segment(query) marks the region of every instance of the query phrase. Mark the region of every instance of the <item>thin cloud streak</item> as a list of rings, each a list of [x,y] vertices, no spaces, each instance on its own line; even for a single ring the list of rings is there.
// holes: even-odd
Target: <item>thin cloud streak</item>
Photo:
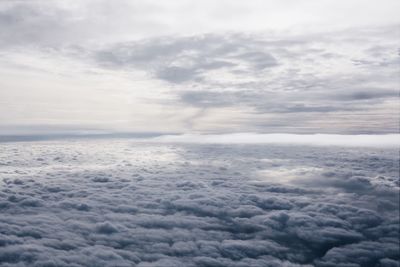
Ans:
[[[327,134],[269,134],[247,133],[238,133],[234,134],[215,134],[205,135],[195,134],[173,135],[167,135],[151,138],[150,141],[159,142],[209,144],[274,144],[324,146],[360,147],[378,147],[387,148],[400,147],[400,134],[368,135],[349,135]]]

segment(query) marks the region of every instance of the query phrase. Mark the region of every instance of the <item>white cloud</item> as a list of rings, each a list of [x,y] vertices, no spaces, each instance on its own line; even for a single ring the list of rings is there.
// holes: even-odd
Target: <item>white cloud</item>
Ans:
[[[368,135],[349,135],[327,134],[268,134],[246,133],[237,133],[235,134],[229,134],[205,135],[195,134],[173,135],[166,135],[154,138],[149,141],[161,142],[182,143],[213,144],[276,144],[299,145],[332,146],[355,147],[385,147],[389,148],[394,147],[400,147],[400,134]]]
[[[224,0],[216,2],[211,0],[201,1],[179,0],[167,1],[142,1],[118,0],[111,3],[105,0],[73,1],[2,1],[0,17],[3,22],[0,26],[2,30],[3,42],[13,41],[18,42],[28,41],[49,43],[85,41],[94,42],[98,41],[107,42],[127,39],[137,39],[168,34],[175,35],[189,35],[213,32],[237,31],[241,32],[275,30],[286,30],[298,33],[321,31],[329,31],[352,27],[371,26],[391,24],[399,22],[396,10],[400,8],[399,2],[394,0],[372,1],[352,0],[344,2],[329,0],[294,1],[290,0],[279,1],[261,0],[246,1],[234,0]]]
[[[1,1],[0,6],[0,74],[3,78],[0,82],[0,127],[13,134],[13,129],[41,126],[74,129],[78,132],[88,128],[99,131],[148,131],[171,132],[238,132],[353,133],[393,133],[399,130],[397,90],[398,43],[396,37],[398,0],[370,1],[353,0],[342,2],[328,0],[295,1],[291,0],[277,1],[193,1],[185,0],[163,1],[94,0],[84,1]]]

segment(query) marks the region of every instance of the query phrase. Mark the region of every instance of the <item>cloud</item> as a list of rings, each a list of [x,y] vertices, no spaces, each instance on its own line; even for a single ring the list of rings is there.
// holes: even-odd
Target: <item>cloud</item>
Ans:
[[[156,38],[143,41],[117,44],[103,50],[96,52],[95,57],[101,65],[117,68],[141,68],[150,72],[155,78],[178,84],[184,82],[201,82],[203,77],[207,77],[207,72],[222,69],[235,70],[238,66],[242,65],[246,66],[247,71],[252,72],[274,67],[278,65],[277,60],[270,54],[262,49],[261,45],[255,46],[251,39],[243,35],[222,35],[206,34],[204,35],[185,37],[172,37]]]
[[[194,7],[182,0],[167,3],[119,0],[116,5],[103,0],[74,1],[3,1],[0,5],[0,72],[5,78],[1,83],[0,124],[13,134],[24,128],[30,133],[37,132],[35,124],[44,132],[65,131],[81,132],[87,130],[113,132],[139,131],[220,133],[225,132],[240,132],[341,133],[345,134],[390,133],[399,131],[397,88],[398,44],[393,32],[397,31],[396,17],[392,13],[398,2],[388,0],[383,2],[367,4],[354,0],[346,4],[346,8],[336,2],[328,1],[322,6],[318,3],[302,5],[288,0],[285,5],[263,1],[215,3],[211,1],[203,1]],[[350,10],[349,6],[358,7],[353,10],[368,10],[368,16],[361,15],[356,21],[354,14],[343,19],[343,10]],[[317,17],[302,16],[297,10],[303,10]],[[334,19],[335,10],[342,18]]]
[[[394,260],[382,258],[381,255],[394,255],[398,253],[397,251],[399,243],[393,242],[389,242],[379,246],[371,256],[371,248],[379,245],[375,242],[360,242],[362,243],[349,245],[339,249],[340,248],[333,249],[330,251],[323,257],[323,261],[321,262],[321,266],[337,266],[341,264],[366,265],[389,266],[395,266],[399,264]]]
[[[321,134],[308,135],[304,134],[299,135],[295,134],[268,134],[246,133],[238,133],[236,134],[202,135],[197,134],[171,135],[166,135],[150,139],[151,141],[160,142],[183,143],[212,144],[288,144],[303,145],[326,146],[364,147],[399,147],[399,134],[377,135],[343,135]]]
[[[385,100],[399,96],[395,90],[374,89],[360,91],[355,90],[351,93],[342,93],[339,89],[334,93],[329,93],[317,92],[311,96],[304,96],[304,92],[294,93],[288,94],[283,92],[246,90],[228,91],[204,91],[200,90],[196,91],[186,91],[180,92],[180,98],[183,103],[197,107],[205,108],[216,107],[222,107],[249,106],[253,107],[258,113],[329,113],[341,111],[351,111],[364,110],[367,108],[362,104],[365,101],[370,104],[375,104]],[[352,102],[356,105],[349,107],[347,102]]]
[[[0,265],[5,266],[189,266],[193,267],[214,266],[331,266],[374,265],[391,266],[399,259],[398,244],[399,225],[398,210],[398,160],[397,149],[295,146],[219,144],[183,144],[134,142],[124,139],[89,139],[14,143],[1,143],[0,169],[2,176],[0,196]],[[283,170],[288,171],[275,171],[274,179],[259,175],[260,170]],[[97,183],[94,177],[108,177],[108,182]],[[381,187],[391,190],[397,194],[382,194]],[[290,170],[294,170],[293,179],[286,179]],[[360,190],[359,183],[367,185],[366,190]],[[357,186],[347,185],[349,181],[356,181]]]
[[[194,70],[184,68],[180,67],[166,67],[168,68],[161,69],[156,72],[156,77],[160,79],[168,81],[174,83],[180,83],[193,80],[198,74],[196,76],[196,71]]]
[[[199,109],[198,115],[192,116],[185,124],[194,129],[201,129],[201,119],[212,119],[208,116],[215,110],[230,108],[245,112],[254,119],[245,126],[262,131],[270,129],[273,123],[257,124],[257,120],[266,121],[262,116],[273,114],[281,120],[280,125],[295,125],[300,116],[304,126],[313,128],[314,121],[327,120],[327,113],[331,119],[344,122],[350,118],[343,114],[360,113],[366,116],[357,117],[358,122],[372,116],[393,111],[394,99],[398,97],[393,78],[393,68],[388,66],[384,67],[367,66],[361,70],[358,66],[353,64],[353,55],[344,51],[340,51],[330,44],[340,44],[346,46],[348,51],[353,51],[355,45],[366,46],[360,57],[373,59],[369,49],[373,49],[371,34],[380,35],[388,44],[379,48],[380,53],[374,57],[374,61],[385,61],[394,59],[390,51],[395,51],[391,38],[382,30],[373,29],[359,32],[359,40],[349,39],[355,29],[332,34],[307,35],[294,37],[268,34],[208,34],[184,37],[171,36],[140,41],[123,43],[104,48],[94,54],[95,61],[100,65],[119,70],[143,70],[153,78],[165,82],[172,98],[162,104],[172,107],[180,106]],[[382,122],[382,128],[389,129],[388,122]],[[336,127],[342,127],[339,123],[335,123]],[[329,125],[319,126],[326,129]],[[366,131],[378,131],[374,128]],[[387,116],[392,123],[397,124]]]
[[[353,27],[369,27],[373,25],[386,25],[398,22],[396,10],[399,6],[397,1],[390,0],[365,2],[360,0],[351,0],[345,4],[330,0],[326,1],[322,5],[316,0],[296,3],[286,0],[278,3],[261,1],[244,2],[235,0],[224,0],[217,4],[212,0],[203,1],[194,5],[184,0],[175,0],[164,4],[157,1],[141,1],[121,0],[114,4],[104,0],[89,0],[84,2],[75,0],[67,1],[43,1],[33,0],[29,1],[5,0],[0,3],[0,28],[2,45],[50,45],[70,43],[91,43],[120,41],[165,35],[181,35],[236,31],[243,32],[272,30],[290,30],[297,33],[327,31]],[[358,9],[357,13],[352,11]]]

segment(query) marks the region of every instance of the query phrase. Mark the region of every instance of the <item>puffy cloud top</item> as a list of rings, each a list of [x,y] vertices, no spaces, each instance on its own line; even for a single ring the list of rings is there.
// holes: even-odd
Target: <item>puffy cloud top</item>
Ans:
[[[397,149],[320,147],[264,145],[243,145],[136,143],[126,140],[104,140],[1,143],[0,168],[2,175],[0,194],[0,266],[160,266],[164,267],[181,266],[199,267],[212,266],[344,266],[397,266],[399,258],[399,157]]]

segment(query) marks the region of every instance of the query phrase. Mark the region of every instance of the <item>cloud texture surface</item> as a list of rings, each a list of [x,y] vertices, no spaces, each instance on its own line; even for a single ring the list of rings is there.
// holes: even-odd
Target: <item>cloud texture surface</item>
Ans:
[[[163,266],[239,266],[398,266],[399,254],[399,207],[398,154],[395,149],[322,147],[292,147],[272,145],[231,145],[140,143],[127,140],[73,140],[1,144],[0,169],[2,179],[0,187],[0,264],[5,267],[28,266]]]

